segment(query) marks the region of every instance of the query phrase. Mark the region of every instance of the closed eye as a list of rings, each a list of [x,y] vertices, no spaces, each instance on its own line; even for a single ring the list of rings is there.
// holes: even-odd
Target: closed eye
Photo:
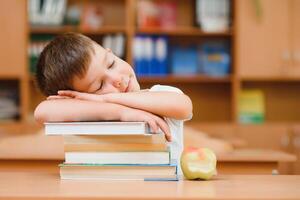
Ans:
[[[113,60],[113,62],[109,65],[108,69],[112,68],[114,66],[115,62],[115,60]]]
[[[98,86],[98,90],[97,88],[94,93],[95,93],[100,90],[101,90],[103,85],[103,81],[101,81],[101,83],[99,87]]]

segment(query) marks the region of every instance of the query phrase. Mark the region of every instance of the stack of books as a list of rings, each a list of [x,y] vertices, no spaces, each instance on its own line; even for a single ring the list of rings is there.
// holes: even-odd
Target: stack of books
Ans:
[[[45,123],[45,131],[46,135],[61,135],[64,137],[65,157],[65,162],[59,165],[61,179],[91,179],[126,180],[130,179],[135,180],[177,180],[177,163],[171,161],[169,149],[163,133],[152,134],[148,125],[143,122],[66,122],[62,123]]]

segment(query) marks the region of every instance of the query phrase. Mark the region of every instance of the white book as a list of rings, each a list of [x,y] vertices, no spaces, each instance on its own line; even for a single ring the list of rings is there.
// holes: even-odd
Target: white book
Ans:
[[[108,165],[86,164],[66,164],[64,163],[59,165],[60,167],[60,175],[61,179],[72,180],[78,180],[76,179],[83,180],[136,180],[169,181],[174,181],[178,180],[177,173],[177,164],[163,165]]]
[[[69,164],[83,163],[94,164],[170,164],[170,156],[169,151],[163,151],[161,152],[65,152],[65,162]]]
[[[144,122],[59,122],[55,123],[51,122],[52,123],[44,123],[45,127],[45,134],[48,135],[150,135],[151,131],[149,125]]]

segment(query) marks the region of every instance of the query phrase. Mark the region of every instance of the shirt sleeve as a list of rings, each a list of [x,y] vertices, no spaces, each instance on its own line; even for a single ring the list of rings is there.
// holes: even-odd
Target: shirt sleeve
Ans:
[[[182,94],[184,94],[183,91],[176,87],[165,85],[155,85],[151,87],[149,91],[150,92],[157,91],[161,91],[176,92]],[[192,119],[193,115],[192,113],[189,117],[188,115],[188,118],[187,118],[182,121],[187,121]]]

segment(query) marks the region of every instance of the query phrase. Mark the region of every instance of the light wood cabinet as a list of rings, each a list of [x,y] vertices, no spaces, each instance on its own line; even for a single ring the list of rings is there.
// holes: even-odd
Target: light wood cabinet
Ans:
[[[12,0],[2,0],[0,8],[0,22],[1,26],[0,37],[0,85],[1,91],[5,91],[4,89],[17,91],[16,98],[17,98],[16,103],[18,104],[19,112],[18,116],[16,118],[18,122],[25,121],[28,112],[28,98],[29,92],[28,87],[27,56],[27,29],[27,11],[26,13],[27,6],[26,1]]]
[[[291,16],[290,17],[289,1],[275,0],[263,0],[259,1],[262,10],[261,15],[257,15],[253,1],[248,1],[244,0],[238,2],[237,16],[237,61],[237,65],[239,69],[239,75],[242,77],[274,77],[281,76],[288,62],[284,60],[284,56],[288,56],[290,49],[290,38],[289,36],[290,24],[289,24]]]
[[[292,12],[291,10],[292,17],[291,20],[291,33],[292,37],[291,44],[292,60],[291,69],[289,70],[293,71],[290,73],[293,74],[297,76],[298,78],[300,75],[300,11],[300,1],[296,0],[292,0],[291,3]]]
[[[1,26],[0,37],[0,42],[1,46],[0,51],[0,79],[18,79],[22,77],[26,76],[27,72],[27,17],[26,7],[27,9],[26,1],[12,0],[2,0],[0,8],[0,22]]]

